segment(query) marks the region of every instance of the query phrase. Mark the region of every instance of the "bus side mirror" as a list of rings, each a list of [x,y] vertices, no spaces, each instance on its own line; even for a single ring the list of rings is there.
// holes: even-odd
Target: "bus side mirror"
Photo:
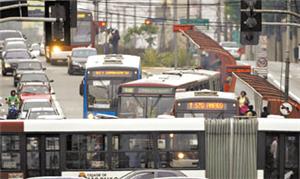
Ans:
[[[83,95],[83,82],[82,82],[79,87],[79,93],[82,97]]]

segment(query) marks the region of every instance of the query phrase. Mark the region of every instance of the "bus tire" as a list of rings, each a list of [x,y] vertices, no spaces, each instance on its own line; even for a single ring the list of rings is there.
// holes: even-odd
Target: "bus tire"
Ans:
[[[71,66],[68,66],[68,73],[69,75],[73,75],[73,71]]]
[[[5,70],[2,70],[2,76],[7,76],[7,74]]]

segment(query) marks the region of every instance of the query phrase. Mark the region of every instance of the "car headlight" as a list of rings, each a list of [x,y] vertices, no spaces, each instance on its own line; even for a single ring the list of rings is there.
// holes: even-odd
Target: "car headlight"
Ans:
[[[10,68],[11,66],[11,64],[7,63],[5,63],[5,68]]]
[[[21,74],[17,74],[16,77],[19,78],[21,77]]]
[[[57,53],[61,52],[61,48],[58,46],[53,46],[52,51],[53,53]]]
[[[88,119],[94,119],[94,115],[91,113],[88,114]]]

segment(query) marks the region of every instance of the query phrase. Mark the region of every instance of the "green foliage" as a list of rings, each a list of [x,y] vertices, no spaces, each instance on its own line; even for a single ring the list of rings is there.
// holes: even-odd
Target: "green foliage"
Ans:
[[[142,59],[143,66],[158,67],[174,67],[175,52],[170,52],[158,53],[156,50],[149,48],[147,49],[146,49]],[[187,59],[188,60],[192,60],[191,55],[187,54],[185,49],[180,49],[177,54],[178,62],[178,67],[182,67],[186,66]]]
[[[157,34],[158,30],[158,27],[154,25],[148,25],[142,24],[141,26],[137,27],[133,27],[128,29],[126,34],[124,35],[123,39],[125,44],[130,44],[131,42],[134,37],[138,38],[145,39],[148,44],[149,49],[150,48],[154,45],[154,40],[156,39],[152,36],[155,34]]]

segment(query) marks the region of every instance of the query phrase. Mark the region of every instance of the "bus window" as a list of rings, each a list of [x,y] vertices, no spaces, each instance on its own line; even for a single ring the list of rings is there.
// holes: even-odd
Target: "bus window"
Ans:
[[[160,135],[158,139],[158,149],[160,150],[159,154],[160,160],[159,158],[161,168],[193,168],[198,167],[199,160],[198,153],[198,144],[197,135],[195,134],[178,134],[171,133],[167,134],[160,134]]]
[[[265,178],[275,178],[273,179],[279,178],[279,155],[278,157],[279,151],[279,136],[275,135],[267,135],[266,140],[266,154],[265,173]]]
[[[289,135],[287,136],[285,136],[285,152],[284,171],[284,178],[299,178],[298,170],[299,154],[299,142],[298,137]]]
[[[16,135],[2,135],[0,139],[1,143],[0,154],[1,152],[1,169],[5,170],[6,169],[21,169],[21,165],[20,146],[20,137]]]
[[[152,151],[154,146],[152,136],[148,134],[120,134],[122,135],[117,135],[113,136],[114,139],[118,138],[119,143],[118,146],[118,150],[115,151],[113,155],[112,162],[112,167],[115,168],[154,168],[154,161]]]
[[[107,137],[103,135],[98,134],[80,135],[74,134],[76,135],[67,135],[67,143],[66,164],[66,168],[71,169],[104,169],[108,168],[106,160],[106,155],[105,151],[107,150],[106,143],[107,145]]]

